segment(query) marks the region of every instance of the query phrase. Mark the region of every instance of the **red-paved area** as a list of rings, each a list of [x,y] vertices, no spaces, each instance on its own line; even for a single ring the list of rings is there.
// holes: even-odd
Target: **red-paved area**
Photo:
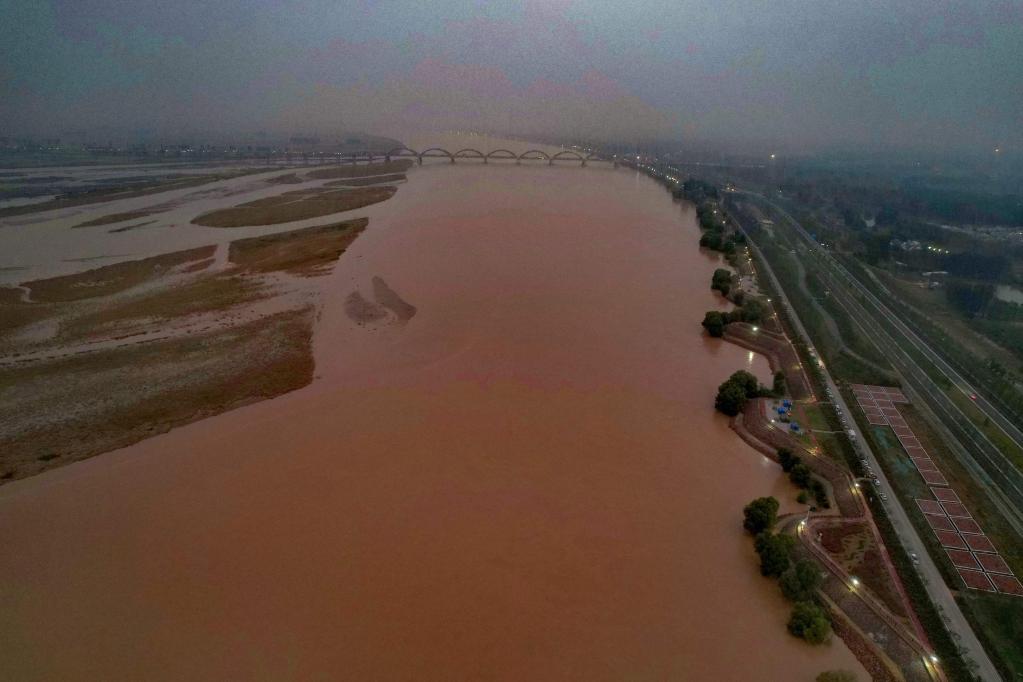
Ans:
[[[952,521],[959,532],[965,534],[971,533],[978,534],[983,534],[983,531],[977,522],[968,518],[951,518]]]
[[[944,502],[940,505],[943,507],[946,514],[951,517],[965,517],[972,518],[972,516],[964,505],[958,502]]]
[[[938,538],[943,547],[947,547],[955,549],[968,549],[967,543],[964,538],[954,531],[938,530],[933,531]],[[986,537],[984,536],[966,536],[969,537]]]
[[[982,553],[975,555],[976,559],[984,570],[989,573],[1012,574],[1012,571],[1002,557],[998,554],[986,554]]]
[[[953,489],[947,488],[940,488],[932,487],[931,490],[937,500],[946,501],[961,502],[957,494]]]
[[[999,592],[1010,595],[1023,596],[1023,585],[1016,577],[1007,575],[991,574],[989,577],[997,588]]]
[[[988,576],[981,571],[962,569],[956,569],[968,587],[991,592],[995,591]]]
[[[971,552],[964,550],[946,548],[945,550],[950,559],[955,567],[960,568],[964,568],[980,570],[982,567]]]
[[[1003,593],[1023,595],[1023,585],[1015,578],[989,538],[985,535],[955,491],[949,488],[947,480],[905,421],[895,404],[909,402],[905,395],[897,388],[853,384],[852,389],[870,425],[889,425],[937,500],[915,499],[916,503],[968,587],[988,591],[995,591],[991,581]]]
[[[947,516],[941,515],[925,514],[924,516],[929,525],[934,529],[939,530],[955,531],[955,527]]]
[[[915,501],[919,508],[925,513],[929,514],[944,515],[945,512],[940,503],[932,500],[916,499]]]
[[[938,472],[920,471],[922,478],[930,485],[938,485],[947,486],[948,483],[944,476]]]
[[[996,552],[996,549],[991,541],[986,535],[969,534],[965,536],[960,536],[970,548],[976,552]]]

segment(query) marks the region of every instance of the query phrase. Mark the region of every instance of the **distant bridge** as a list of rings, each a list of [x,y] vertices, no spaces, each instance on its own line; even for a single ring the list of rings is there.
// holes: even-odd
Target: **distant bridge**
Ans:
[[[487,164],[490,160],[513,161],[518,164],[524,161],[545,162],[550,166],[557,162],[575,162],[584,167],[590,162],[603,162],[610,163],[617,167],[619,163],[617,156],[609,157],[591,153],[585,155],[573,150],[564,150],[551,154],[538,149],[531,149],[519,154],[507,149],[497,149],[485,153],[473,148],[466,148],[453,152],[438,146],[419,151],[406,147],[398,147],[386,152],[363,151],[343,153],[315,152],[285,152],[269,154],[265,157],[267,165],[285,164],[283,165],[310,164],[321,165],[330,163],[349,164],[371,163],[378,160],[390,161],[394,159],[406,158],[415,159],[421,166],[423,159],[446,158],[453,164],[458,160],[475,160]]]
[[[552,155],[537,149],[528,150],[519,154],[507,149],[498,149],[485,153],[472,147],[459,150],[453,153],[446,149],[435,147],[419,151],[406,147],[399,147],[388,151],[385,155],[385,160],[389,161],[393,158],[415,158],[418,164],[422,164],[424,158],[447,158],[452,163],[456,163],[456,159],[472,159],[481,160],[485,165],[490,160],[513,160],[517,163],[524,161],[545,161],[551,166],[557,161],[568,161],[579,162],[581,166],[586,166],[589,161],[599,161],[610,162],[617,166],[617,159],[604,157],[594,153],[583,155],[573,150],[563,150]]]

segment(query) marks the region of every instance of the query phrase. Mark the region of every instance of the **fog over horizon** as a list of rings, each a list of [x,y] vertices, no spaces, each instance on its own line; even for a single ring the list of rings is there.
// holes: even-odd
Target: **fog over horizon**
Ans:
[[[395,137],[414,130],[473,130],[601,142],[678,141],[682,145],[737,151],[773,150],[792,153],[911,150],[938,153],[1020,152],[1023,138],[1023,3],[1014,0],[865,2],[780,0],[773,2],[645,0],[632,2],[541,0],[518,2],[307,2],[226,0],[218,3],[0,0],[0,136],[65,134],[70,131],[116,130],[135,135],[251,132],[334,134],[354,130]]]

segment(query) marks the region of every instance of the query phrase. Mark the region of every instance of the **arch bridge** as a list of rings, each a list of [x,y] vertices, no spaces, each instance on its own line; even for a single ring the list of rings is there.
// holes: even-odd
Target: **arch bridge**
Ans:
[[[267,165],[284,165],[311,164],[320,165],[328,163],[345,164],[368,164],[382,160],[387,161],[404,158],[413,159],[421,165],[424,159],[442,158],[453,164],[460,160],[480,161],[486,165],[490,160],[501,161],[513,161],[517,164],[524,162],[545,162],[549,165],[553,165],[557,162],[577,163],[584,168],[590,162],[606,162],[618,167],[619,161],[617,156],[608,157],[594,153],[583,154],[575,150],[565,149],[552,154],[538,149],[532,149],[519,153],[504,148],[496,149],[486,152],[473,148],[464,148],[453,152],[440,147],[434,147],[419,151],[406,147],[396,147],[386,152],[362,151],[340,153],[336,152],[308,152],[276,151],[268,153],[265,157]]]
[[[438,147],[417,151],[407,147],[397,147],[384,154],[385,161],[400,158],[414,158],[420,166],[425,158],[447,158],[452,165],[458,160],[478,160],[485,164],[492,160],[514,160],[517,164],[526,161],[544,161],[551,165],[560,161],[576,162],[585,167],[590,161],[600,161],[612,163],[617,167],[617,158],[609,158],[593,153],[585,155],[573,150],[562,150],[552,155],[537,149],[528,150],[519,154],[507,149],[497,149],[487,152],[472,148],[465,148],[454,152]]]

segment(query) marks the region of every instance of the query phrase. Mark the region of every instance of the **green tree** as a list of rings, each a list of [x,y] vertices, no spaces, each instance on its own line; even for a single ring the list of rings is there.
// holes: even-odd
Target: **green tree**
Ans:
[[[705,315],[702,325],[711,337],[722,337],[725,325],[725,319],[720,311],[707,311]]]
[[[705,247],[713,250],[720,251],[722,246],[722,236],[720,230],[711,230],[702,235],[699,243],[701,247]]]
[[[773,534],[768,531],[764,531],[756,536],[754,547],[760,558],[760,571],[763,576],[779,577],[788,569],[791,562],[791,554],[796,540],[791,535]]]
[[[726,381],[720,385],[715,401],[715,408],[719,411],[729,416],[736,416],[743,408],[747,400],[746,394],[742,387],[730,381]]]
[[[712,276],[711,289],[720,291],[723,295],[727,296],[732,285],[733,277],[732,273],[728,269],[717,268]]]
[[[786,388],[784,373],[780,370],[774,373],[772,390],[775,394],[780,396],[785,394]]]
[[[821,582],[821,578],[819,570],[813,561],[803,559],[798,561],[781,576],[779,582],[783,594],[790,600],[794,602],[808,601],[812,599]]]
[[[779,448],[776,452],[779,462],[784,472],[788,473],[794,465],[800,462],[800,458],[794,455],[789,448]]]
[[[789,477],[792,483],[801,488],[807,488],[810,486],[812,479],[810,470],[806,465],[801,462],[797,462],[789,471]]]
[[[830,632],[830,624],[823,610],[814,603],[806,601],[795,603],[788,625],[789,632],[795,636],[799,637],[812,644],[820,644],[826,641]]]
[[[820,481],[815,479],[811,481],[810,488],[814,496],[817,506],[827,509],[830,508],[830,504],[826,489]]]
[[[765,531],[770,531],[776,523],[779,506],[779,501],[773,497],[761,497],[754,500],[744,508],[744,528],[753,535],[757,535]]]
[[[760,392],[759,382],[755,376],[749,372],[744,370],[740,370],[735,372],[730,376],[728,381],[736,384],[741,387],[748,398],[756,397]]]
[[[758,299],[750,297],[742,307],[742,318],[744,322],[751,323],[757,323],[762,321],[764,308],[762,303]]]

